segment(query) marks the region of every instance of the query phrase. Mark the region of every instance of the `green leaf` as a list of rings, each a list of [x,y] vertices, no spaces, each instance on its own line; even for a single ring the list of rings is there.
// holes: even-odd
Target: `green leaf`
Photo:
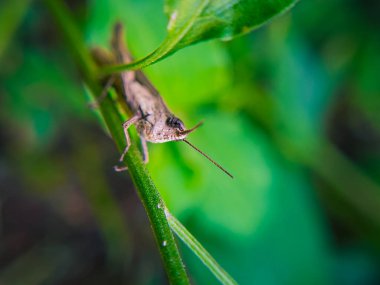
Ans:
[[[172,50],[172,52],[189,45],[205,40],[216,38],[227,40],[231,39],[236,36],[247,33],[259,27],[277,15],[286,11],[298,1],[296,0],[216,0],[212,1],[208,0],[189,0],[185,1],[173,0],[166,0],[165,11],[170,20],[168,26],[168,38],[174,39],[178,39],[178,41]]]
[[[165,39],[159,47],[153,52],[144,58],[133,63],[109,68],[104,72],[109,73],[116,72],[126,69],[139,69],[149,65],[185,47],[205,40],[216,39],[229,40],[236,36],[247,33],[259,27],[278,15],[283,13],[291,8],[298,0],[196,0],[166,0],[165,11],[169,18],[169,22],[167,26],[168,33]]]
[[[214,275],[222,284],[232,285],[237,284],[235,280],[225,271],[207,251],[201,244],[179,221],[166,210],[166,214],[169,224],[171,228],[177,235],[194,253],[204,264]]]

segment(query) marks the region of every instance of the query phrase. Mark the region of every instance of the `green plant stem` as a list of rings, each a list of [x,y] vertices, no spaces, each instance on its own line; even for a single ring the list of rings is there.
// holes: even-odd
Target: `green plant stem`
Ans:
[[[170,226],[175,233],[197,256],[204,264],[215,276],[222,284],[233,285],[238,283],[216,262],[216,261],[207,251],[183,225],[173,216],[166,209],[166,215]]]
[[[142,160],[134,140],[126,156],[125,161],[135,186],[148,215],[170,283],[173,284],[190,284],[172,233],[166,218],[164,210],[164,204],[157,189],[154,184]],[[79,66],[85,80],[93,94],[101,94],[101,88],[96,79],[97,69],[69,12],[66,6],[59,0],[45,0],[45,3],[57,24]],[[104,120],[109,131],[119,150],[122,151],[125,146],[125,139],[122,128],[123,119],[111,99],[107,98],[100,105],[100,113]]]

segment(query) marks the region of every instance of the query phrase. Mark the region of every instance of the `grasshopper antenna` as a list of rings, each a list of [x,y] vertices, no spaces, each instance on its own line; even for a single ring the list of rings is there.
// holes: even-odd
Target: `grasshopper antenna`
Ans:
[[[194,149],[205,157],[216,166],[226,174],[230,177],[233,178],[233,175],[231,174],[225,169],[215,161],[212,159],[207,155],[203,152],[188,141],[189,140],[184,139],[182,140]]]

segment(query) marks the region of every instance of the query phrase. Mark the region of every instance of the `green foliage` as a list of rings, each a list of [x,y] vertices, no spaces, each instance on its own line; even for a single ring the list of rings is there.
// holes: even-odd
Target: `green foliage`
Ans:
[[[378,70],[380,65],[380,45],[377,2],[333,0],[323,3],[302,0],[292,11],[253,33],[229,42],[209,41],[183,49],[144,70],[175,114],[190,126],[203,119],[206,123],[189,137],[191,141],[234,174],[235,179],[231,180],[182,142],[150,145],[150,161],[147,167],[158,192],[164,199],[169,209],[238,283],[266,285],[318,284],[367,285],[380,283],[379,149],[380,127]],[[73,282],[87,284],[168,284],[156,246],[163,248],[164,235],[155,245],[148,219],[128,175],[114,173],[112,169],[119,156],[114,146],[86,105],[81,77],[72,61],[76,53],[82,69],[89,65],[88,46],[109,47],[110,29],[116,20],[121,20],[126,27],[129,46],[136,58],[143,57],[160,44],[166,35],[167,18],[163,11],[164,1],[146,0],[69,2],[81,30],[75,29],[66,34],[75,43],[85,38],[87,43],[68,49],[62,40],[61,33],[53,29],[53,20],[36,0],[13,15],[9,25],[2,24],[8,17],[0,17],[1,27],[6,30],[0,74],[0,117],[1,251],[0,284],[60,284]],[[217,284],[215,277],[185,245],[178,243],[190,279],[199,284]],[[124,147],[124,136],[120,126],[125,117],[113,100],[107,99],[98,114],[104,115],[120,149]],[[133,178],[146,173],[140,160],[139,144],[134,142],[129,163]],[[187,3],[167,2],[171,11]],[[158,216],[163,220],[152,224],[165,224],[165,216]],[[86,73],[95,73],[91,67]]]

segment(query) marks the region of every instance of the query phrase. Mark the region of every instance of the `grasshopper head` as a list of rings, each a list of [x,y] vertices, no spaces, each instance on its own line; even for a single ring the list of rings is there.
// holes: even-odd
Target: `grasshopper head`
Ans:
[[[159,124],[159,123],[154,126],[148,134],[145,134],[146,139],[149,141],[159,143],[182,140],[186,138],[189,133],[190,133],[200,126],[202,123],[197,124],[196,126],[190,129],[186,129],[183,122],[178,118],[173,115],[169,115],[166,120],[160,121],[163,123]]]
[[[169,115],[171,116],[168,116],[165,122],[165,125],[163,134],[166,138],[167,141],[173,141],[182,140],[186,138],[189,133],[190,133],[200,126],[202,123],[197,124],[196,126],[190,129],[186,129],[184,123],[178,118],[173,115]]]

